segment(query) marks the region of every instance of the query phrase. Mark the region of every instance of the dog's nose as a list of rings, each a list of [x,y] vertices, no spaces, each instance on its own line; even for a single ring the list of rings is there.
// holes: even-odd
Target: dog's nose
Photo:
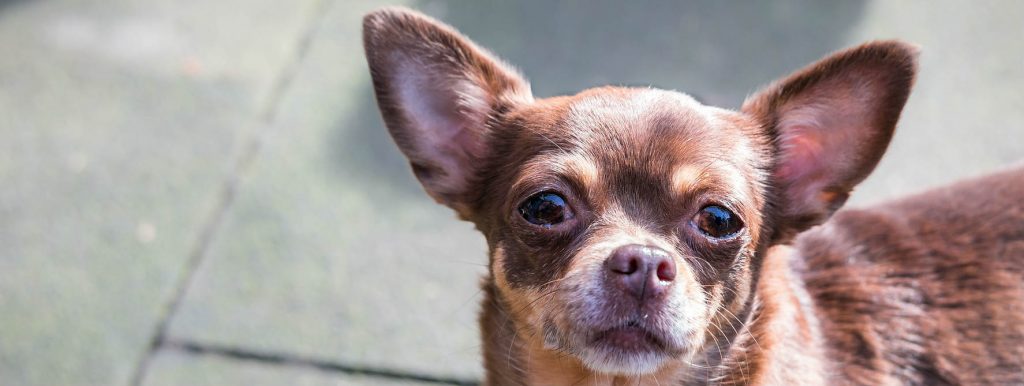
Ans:
[[[664,296],[676,276],[676,265],[671,256],[665,251],[659,248],[642,245],[632,244],[617,248],[606,261],[607,277],[611,285],[631,295],[641,302],[647,299],[658,299]]]

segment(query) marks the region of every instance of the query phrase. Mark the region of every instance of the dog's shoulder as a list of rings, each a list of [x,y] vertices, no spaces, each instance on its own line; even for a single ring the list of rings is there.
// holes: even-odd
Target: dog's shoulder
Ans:
[[[878,384],[885,383],[933,384],[986,383],[999,384],[1024,382],[1024,349],[1018,343],[1024,339],[1024,205],[1024,167],[1017,167],[867,208],[838,211],[830,221],[799,236],[793,244],[802,259],[802,274],[823,324],[831,354],[846,365],[841,368],[854,383]]]

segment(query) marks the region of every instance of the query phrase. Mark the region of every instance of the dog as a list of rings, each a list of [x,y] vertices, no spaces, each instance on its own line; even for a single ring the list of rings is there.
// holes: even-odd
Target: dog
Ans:
[[[387,128],[427,193],[483,233],[489,248],[489,272],[482,282],[484,297],[480,319],[486,385],[625,385],[754,384],[759,385],[1024,384],[1024,168],[1011,169],[864,209],[840,209],[854,187],[870,173],[884,153],[912,87],[917,67],[917,48],[899,41],[874,41],[830,55],[752,94],[738,111],[706,106],[681,92],[604,86],[568,96],[537,99],[518,72],[450,27],[409,9],[385,8],[364,16],[364,45],[378,104]]]

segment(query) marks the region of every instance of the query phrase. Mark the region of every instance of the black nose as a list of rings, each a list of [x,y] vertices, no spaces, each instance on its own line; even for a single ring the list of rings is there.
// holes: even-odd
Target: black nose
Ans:
[[[675,263],[669,254],[663,250],[655,247],[633,244],[617,248],[606,261],[607,277],[609,284],[631,295],[641,301],[662,298],[676,277],[676,267]]]

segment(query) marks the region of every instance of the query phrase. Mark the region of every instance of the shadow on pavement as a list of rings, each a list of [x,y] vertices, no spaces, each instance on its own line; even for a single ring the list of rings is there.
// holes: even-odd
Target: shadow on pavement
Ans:
[[[10,6],[25,2],[25,0],[0,0],[0,12],[4,11]]]
[[[537,0],[512,2],[488,0],[469,2],[422,1],[414,7],[452,25],[477,42],[521,69],[530,80],[536,97],[573,93],[588,87],[608,84],[665,88],[690,93],[707,104],[736,108],[748,94],[769,81],[841,47],[846,33],[862,16],[864,1],[825,2],[802,0],[770,2],[723,2],[713,1],[645,3],[641,5],[613,0],[556,2]],[[377,111],[367,73],[358,116],[340,123],[330,144],[335,153],[336,168],[351,176],[346,179],[395,198],[408,198],[407,194],[422,194],[405,161],[389,138]]]

